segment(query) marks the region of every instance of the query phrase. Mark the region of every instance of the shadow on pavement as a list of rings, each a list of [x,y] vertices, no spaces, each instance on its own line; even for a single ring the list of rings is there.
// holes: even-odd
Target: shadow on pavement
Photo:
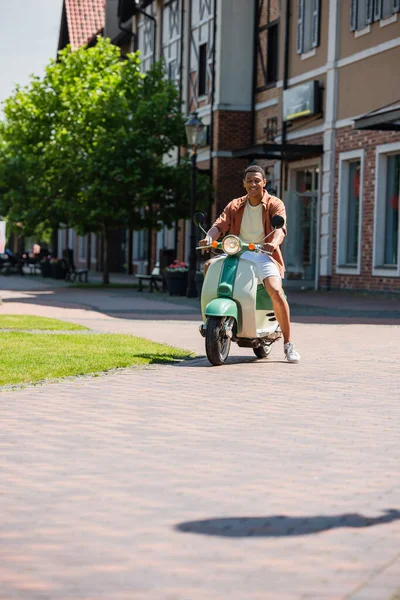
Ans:
[[[194,358],[180,363],[176,366],[184,367],[201,368],[214,368],[216,369],[221,368],[225,369],[229,367],[237,366],[239,364],[246,364],[263,365],[268,364],[272,365],[280,363],[289,364],[285,359],[270,358],[259,359],[253,355],[251,349],[246,349],[250,352],[245,355],[234,356],[230,355],[225,363],[220,366],[213,366],[204,355],[197,356]]]
[[[350,513],[334,516],[320,516],[300,517],[280,516],[215,518],[199,521],[184,522],[175,526],[176,530],[180,532],[214,536],[234,538],[257,537],[284,537],[308,535],[315,534],[339,528],[363,528],[386,524],[400,519],[400,510],[386,509],[383,515],[376,517],[367,517],[357,513]]]

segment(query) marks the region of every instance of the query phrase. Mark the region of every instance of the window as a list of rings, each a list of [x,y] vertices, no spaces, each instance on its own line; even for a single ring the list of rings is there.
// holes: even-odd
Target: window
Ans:
[[[320,0],[298,0],[297,42],[297,52],[301,54],[308,52],[319,45],[320,27]]]
[[[276,23],[268,26],[267,35],[267,64],[266,81],[267,85],[275,84],[278,78],[278,53],[279,31],[278,24]]]
[[[400,4],[399,0],[374,0],[374,20],[384,19],[388,18],[400,10]]]
[[[387,18],[400,10],[400,0],[351,0],[350,19],[350,28],[352,31],[359,30],[364,28],[374,21]]]
[[[385,215],[384,245],[383,252],[385,265],[397,265],[398,261],[399,216],[399,194],[400,172],[400,154],[396,155],[388,156],[387,160],[386,175]]]
[[[347,229],[346,250],[345,257],[347,265],[352,265],[356,266],[358,261],[358,254],[359,244],[358,244],[360,217],[360,177],[361,165],[360,161],[356,161],[349,164],[349,171],[347,197],[347,212],[346,216],[347,220]]]
[[[198,96],[206,95],[207,91],[207,43],[199,45],[199,50],[198,85]]]
[[[156,59],[156,25],[154,20],[156,16],[155,11],[154,2],[152,2],[140,13],[137,31],[138,37],[138,48],[141,52],[141,61],[140,65],[142,73],[146,73],[151,67]]]
[[[175,60],[171,60],[168,64],[168,79],[173,82],[176,80],[177,74],[177,61]]]
[[[377,168],[375,220],[374,261],[375,274],[399,275],[399,220],[400,172],[400,144],[389,145],[378,147],[377,160]],[[398,152],[389,152],[393,148]]]
[[[91,262],[95,263],[97,259],[97,239],[96,235],[92,233],[91,236]]]
[[[361,266],[361,225],[363,178],[363,159],[364,155],[362,150],[357,150],[340,154],[339,163],[339,189],[338,208],[336,264],[338,273],[355,274],[359,274]]]
[[[179,85],[181,65],[181,37],[182,31],[181,24],[182,0],[165,0],[162,11],[161,26],[161,52],[166,68],[167,75],[169,80]]]
[[[148,232],[147,230],[140,230],[132,233],[133,237],[133,260],[140,261],[146,260],[147,256],[147,252]]]
[[[86,236],[84,237],[79,237],[79,260],[82,261],[86,260],[87,256],[87,240]]]

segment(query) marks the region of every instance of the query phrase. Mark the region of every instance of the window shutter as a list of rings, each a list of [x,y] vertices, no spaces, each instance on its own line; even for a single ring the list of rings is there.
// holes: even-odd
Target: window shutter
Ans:
[[[393,0],[393,13],[399,12],[400,10],[400,0]]]
[[[305,0],[298,0],[298,11],[297,34],[297,53],[301,54],[303,51],[303,26],[304,12],[304,8]],[[285,17],[288,18],[288,16]]]
[[[350,29],[351,31],[355,31],[357,27],[357,0],[351,0],[350,17]]]
[[[373,7],[374,3],[373,0],[366,0],[366,23],[367,25],[373,22]]]
[[[312,40],[312,44],[313,48],[319,46],[320,40],[320,0],[313,0],[313,23]]]
[[[376,21],[381,19],[382,13],[382,0],[374,0],[374,20]]]

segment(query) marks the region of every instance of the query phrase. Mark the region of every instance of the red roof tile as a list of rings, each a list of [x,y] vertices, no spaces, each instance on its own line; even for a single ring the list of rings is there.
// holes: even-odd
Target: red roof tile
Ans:
[[[105,0],[65,0],[65,4],[67,17],[69,37],[71,46],[73,51],[86,43],[97,33],[104,28],[105,20]]]

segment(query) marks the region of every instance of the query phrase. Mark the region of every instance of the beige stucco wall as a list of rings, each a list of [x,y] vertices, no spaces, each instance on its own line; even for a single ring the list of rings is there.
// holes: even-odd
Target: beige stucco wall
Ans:
[[[351,64],[339,69],[338,110],[338,120],[363,114],[382,107],[400,99],[400,50],[396,48]]]

